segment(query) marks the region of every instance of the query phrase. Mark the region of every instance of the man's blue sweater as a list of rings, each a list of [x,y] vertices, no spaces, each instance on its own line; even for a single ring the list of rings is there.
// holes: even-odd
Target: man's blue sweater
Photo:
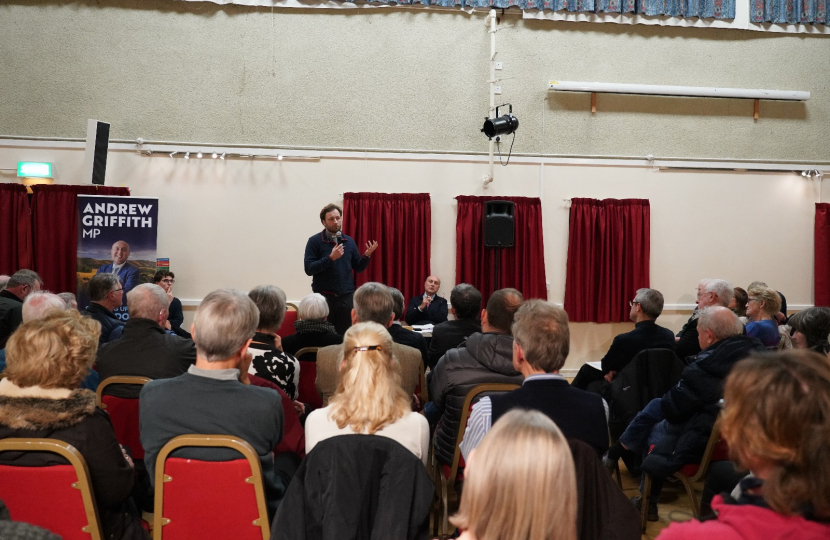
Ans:
[[[352,238],[343,233],[344,255],[333,262],[329,257],[336,245],[334,241],[328,239],[325,230],[309,238],[305,249],[304,264],[305,273],[313,278],[312,283],[312,292],[339,296],[353,292],[355,289],[352,271],[361,272],[367,268],[370,261],[369,257],[361,256],[357,246]]]

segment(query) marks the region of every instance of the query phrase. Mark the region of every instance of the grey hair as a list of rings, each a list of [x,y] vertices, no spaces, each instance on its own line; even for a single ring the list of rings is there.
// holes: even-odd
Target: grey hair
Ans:
[[[88,286],[90,300],[94,302],[100,302],[106,299],[108,293],[116,289],[120,283],[118,276],[113,273],[103,273],[99,272],[90,279]]]
[[[11,289],[19,287],[23,285],[27,285],[33,288],[36,282],[44,283],[39,274],[31,270],[25,269],[21,269],[14,273],[9,279],[6,285],[6,289]]]
[[[389,289],[386,285],[376,282],[367,282],[356,290],[354,294],[353,301],[356,317],[359,322],[375,322],[386,327],[394,312],[394,301]]]
[[[158,285],[148,283],[144,283],[137,286],[128,293],[127,298],[130,318],[142,318],[156,321],[161,311],[169,308],[170,301],[165,291]]]
[[[404,314],[405,304],[405,300],[403,295],[399,289],[393,287],[389,287],[389,291],[392,296],[394,304],[393,311],[395,320],[401,320]]]
[[[193,337],[199,357],[209,362],[220,361],[228,359],[238,352],[255,334],[259,318],[259,311],[255,303],[242,292],[230,289],[219,289],[208,294],[197,309],[193,324],[194,328]]]
[[[664,298],[661,292],[654,289],[642,288],[636,291],[634,302],[640,304],[643,311],[649,318],[656,319],[661,315],[664,305]]]
[[[569,353],[570,340],[568,315],[564,310],[549,302],[535,299],[521,303],[513,318],[512,333],[515,341],[521,348],[528,363],[534,368],[549,373],[557,371],[564,365]]]
[[[272,285],[261,285],[254,288],[248,293],[248,297],[253,301],[259,311],[259,319],[257,328],[266,332],[276,332],[281,326],[285,316],[286,308],[286,295],[279,287]]]
[[[64,301],[68,309],[77,309],[77,299],[76,295],[70,292],[63,292],[56,295]]]
[[[730,283],[721,279],[713,279],[708,281],[704,289],[705,293],[713,292],[718,298],[718,304],[724,306],[728,306],[734,296],[734,290]]]
[[[43,318],[47,312],[54,310],[61,311],[65,311],[67,307],[64,301],[58,296],[52,293],[44,292],[33,292],[24,300],[22,308],[22,318],[23,322]]]
[[[5,290],[8,282],[10,278],[10,276],[6,275],[0,275],[0,291]]]
[[[744,330],[743,324],[731,310],[722,306],[710,306],[703,309],[698,320],[698,327],[712,331],[718,342],[729,337],[743,334]]]
[[[298,314],[299,318],[305,321],[324,321],[329,314],[329,309],[328,304],[324,296],[319,293],[312,293],[303,298],[298,307]]]

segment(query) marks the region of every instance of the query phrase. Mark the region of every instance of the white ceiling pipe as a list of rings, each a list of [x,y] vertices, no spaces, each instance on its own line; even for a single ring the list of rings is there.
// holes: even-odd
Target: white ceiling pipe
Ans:
[[[731,98],[799,101],[810,100],[811,92],[803,91],[727,88],[679,86],[609,83],[562,81],[549,81],[548,90],[554,91],[630,94],[651,95],[696,97]]]

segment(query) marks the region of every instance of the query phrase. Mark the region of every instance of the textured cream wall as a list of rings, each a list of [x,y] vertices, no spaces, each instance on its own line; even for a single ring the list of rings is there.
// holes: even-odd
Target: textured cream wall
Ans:
[[[321,229],[317,214],[327,202],[343,200],[340,193],[348,191],[425,192],[432,194],[432,272],[442,277],[445,297],[454,285],[456,194],[540,196],[543,203],[546,273],[550,286],[549,300],[561,303],[564,297],[569,212],[564,197],[642,197],[651,200],[651,286],[664,293],[667,304],[693,304],[696,282],[703,277],[720,277],[742,286],[760,278],[785,293],[790,306],[812,304],[813,207],[819,196],[819,184],[795,174],[699,172],[656,172],[646,168],[517,164],[498,169],[496,180],[486,192],[480,185],[484,163],[325,158],[318,162],[174,159],[161,155],[149,157],[126,151],[111,151],[108,159],[107,184],[129,186],[135,196],[160,197],[158,256],[169,257],[177,275],[176,294],[181,299],[199,299],[215,288],[230,286],[245,290],[258,284],[273,283],[285,289],[289,299],[298,300],[310,292],[310,279],[303,272],[302,256],[307,238]],[[83,161],[83,150],[8,147],[0,141],[0,169],[22,160],[53,161],[58,183],[77,184]],[[599,360],[616,334],[631,329],[631,323],[602,325],[582,323],[572,325],[572,354],[566,367],[573,370],[586,360]],[[659,322],[678,331],[689,313],[666,312]]]
[[[111,121],[113,138],[204,142],[479,152],[488,149],[479,129],[487,108],[489,38],[482,14],[384,9],[338,11],[275,9],[158,0],[10,1],[0,4],[0,135],[84,137],[87,117]],[[507,17],[513,27],[498,33],[499,57],[505,64],[502,100],[512,102],[522,122],[514,150],[522,153],[624,155],[826,161],[830,102],[830,36],[769,34],[725,30],[538,21]],[[809,90],[814,96],[807,104],[762,102],[760,122],[751,121],[752,101],[600,95],[597,116],[589,114],[587,94],[547,94],[548,79]]]

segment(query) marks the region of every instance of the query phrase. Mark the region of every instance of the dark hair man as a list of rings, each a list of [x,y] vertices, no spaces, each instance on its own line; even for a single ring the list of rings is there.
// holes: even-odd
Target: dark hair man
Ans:
[[[459,346],[468,337],[474,333],[481,332],[481,324],[479,318],[481,309],[482,295],[476,288],[469,284],[463,283],[455,286],[450,293],[450,304],[454,320],[448,320],[437,325],[433,328],[432,335],[427,353],[427,362],[430,368],[434,368],[438,361],[448,350]]]
[[[167,295],[170,302],[168,309],[168,319],[171,329],[175,334],[189,339],[191,337],[189,333],[180,327],[184,321],[183,309],[181,301],[172,294],[173,286],[175,283],[175,277],[174,273],[168,270],[159,270],[154,274],[153,283],[161,287]]]
[[[329,320],[342,336],[351,324],[351,314],[355,285],[353,272],[362,272],[368,267],[371,256],[379,244],[375,241],[367,241],[365,251],[361,257],[358,247],[352,238],[342,233],[342,209],[334,204],[328,204],[320,211],[320,218],[325,230],[308,238],[304,256],[304,269],[306,274],[312,277],[312,291],[322,294],[329,304]]]
[[[85,307],[84,313],[101,324],[101,334],[99,340],[99,346],[121,337],[125,322],[116,317],[113,312],[117,308],[123,305],[123,299],[125,293],[117,275],[113,273],[99,272],[92,277],[88,284],[88,290],[91,304]]]
[[[4,290],[0,291],[0,349],[5,349],[6,341],[22,322],[22,308],[23,302],[30,293],[40,291],[43,281],[36,272],[27,269],[23,269],[18,271],[10,277]]]

